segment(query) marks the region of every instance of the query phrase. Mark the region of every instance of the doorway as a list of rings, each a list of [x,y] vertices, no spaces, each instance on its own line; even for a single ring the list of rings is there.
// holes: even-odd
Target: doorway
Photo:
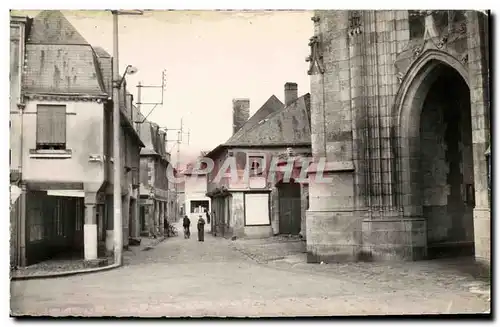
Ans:
[[[472,131],[469,88],[459,73],[454,69],[442,63],[430,74],[438,74],[431,85],[423,103],[420,119],[420,146],[419,165],[420,171],[418,179],[422,198],[422,212],[427,221],[427,236],[428,254],[430,258],[445,257],[461,255],[473,255],[474,249],[473,215],[474,201],[474,169],[472,145]]]
[[[278,190],[279,206],[279,234],[299,235],[301,228],[301,191],[300,184],[295,182],[292,178],[288,183],[279,182],[277,186]]]

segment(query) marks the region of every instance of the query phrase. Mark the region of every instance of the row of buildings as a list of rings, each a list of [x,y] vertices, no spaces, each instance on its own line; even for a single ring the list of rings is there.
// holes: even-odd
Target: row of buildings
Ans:
[[[133,96],[127,91],[126,80],[121,88],[119,99],[112,99],[113,58],[103,49],[89,44],[60,11],[43,11],[34,18],[10,16],[10,181],[11,197],[10,220],[10,267],[25,266],[61,255],[94,260],[105,257],[113,248],[113,126],[112,122],[113,102],[118,101],[120,105],[120,150],[122,177],[121,193],[124,246],[128,246],[130,238],[136,238],[142,235],[158,235],[163,233],[163,217],[177,219],[177,202],[174,187],[166,178],[166,169],[170,161],[170,155],[166,150],[166,135],[157,125],[146,120],[134,104]]]
[[[299,234],[306,239],[309,262],[330,262],[350,260],[415,260],[445,256],[472,255],[480,262],[490,264],[491,235],[490,168],[491,122],[489,44],[489,18],[487,13],[472,11],[436,11],[393,10],[389,11],[316,11],[313,16],[314,34],[309,41],[311,93],[298,97],[296,83],[286,83],[283,104],[274,95],[249,118],[249,99],[233,99],[233,136],[207,154],[215,163],[215,172],[196,176],[206,185],[212,219],[212,231],[216,236],[263,237],[279,234]],[[325,167],[308,166],[308,180],[269,181],[270,165],[259,166],[276,156],[297,162],[293,169],[299,169],[303,158],[327,159]],[[213,181],[218,169],[228,156],[236,158],[238,175],[249,174],[247,182],[231,179],[229,171],[221,181]],[[315,182],[317,173],[332,179],[330,183]]]

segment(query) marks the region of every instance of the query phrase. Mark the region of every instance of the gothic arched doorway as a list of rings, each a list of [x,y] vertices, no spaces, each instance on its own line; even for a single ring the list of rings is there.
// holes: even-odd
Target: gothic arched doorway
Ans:
[[[298,235],[301,229],[301,191],[300,184],[291,179],[290,182],[280,182],[276,185],[278,190],[279,206],[279,234],[285,234]]]
[[[431,258],[436,257],[469,254],[474,253],[474,228],[473,218],[474,196],[474,165],[472,139],[471,101],[467,70],[457,59],[447,53],[429,49],[412,66],[404,79],[396,100],[398,115],[398,134],[401,141],[399,147],[399,200],[405,216],[418,227],[411,239],[415,246],[425,246],[425,256]]]
[[[436,257],[463,254],[473,254],[473,244],[474,170],[472,144],[472,135],[469,87],[457,71],[445,64],[439,64],[432,73],[437,75],[423,101],[420,119],[420,139],[419,164],[420,176],[419,180],[422,204],[422,213],[427,221],[427,244],[429,257]]]

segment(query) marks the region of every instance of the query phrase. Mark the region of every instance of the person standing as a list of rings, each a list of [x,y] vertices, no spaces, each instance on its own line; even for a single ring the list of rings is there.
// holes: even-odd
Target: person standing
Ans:
[[[204,228],[205,222],[201,215],[200,214],[199,219],[197,224],[198,234],[198,241],[203,242],[204,242]]]
[[[187,215],[185,215],[183,221],[184,234],[184,238],[186,239],[190,238],[190,220]]]

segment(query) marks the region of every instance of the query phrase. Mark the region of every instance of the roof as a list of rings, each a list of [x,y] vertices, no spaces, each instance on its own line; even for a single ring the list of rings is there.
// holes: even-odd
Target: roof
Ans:
[[[98,59],[99,65],[102,75],[103,82],[106,93],[110,95],[112,94],[112,59],[111,55],[102,48],[97,46],[92,46]]]
[[[273,96],[259,109],[239,131],[225,143],[221,144],[208,153],[206,157],[212,157],[224,149],[230,147],[252,148],[269,147],[282,147],[311,146],[310,111],[310,94],[308,93],[297,99],[289,105],[285,107],[281,103],[281,108],[276,109],[278,103],[274,101]],[[266,111],[270,112],[267,116],[263,116]]]
[[[90,44],[85,40],[64,16],[60,11],[46,10],[37,15],[33,20],[26,46],[26,59],[28,64],[23,79],[23,87],[27,93],[50,94],[66,94],[105,97],[107,96],[97,56]]]
[[[247,145],[256,145],[260,146],[290,144],[306,144],[311,142],[310,119],[310,94],[307,93],[296,100],[289,105],[273,112],[249,128],[245,128],[245,133],[235,140],[231,140],[225,143],[226,146]]]
[[[238,143],[241,138],[244,137],[247,131],[251,129],[263,119],[273,113],[282,109],[283,109],[284,105],[275,95],[272,95],[250,119],[225,143],[227,144]]]
[[[161,130],[157,124],[146,120],[143,123],[139,124],[140,134],[141,139],[144,143],[145,147],[141,149],[140,156],[157,156],[162,158],[163,160],[170,161],[170,153],[168,153],[165,147],[166,141],[166,132]]]
[[[93,46],[94,50],[96,53],[98,57],[103,58],[112,58],[112,56],[105,50],[102,47],[98,46]]]
[[[64,16],[59,10],[44,10],[34,17],[33,23],[30,36],[28,38],[29,43],[55,44],[68,45],[90,45],[85,39],[76,29]]]

